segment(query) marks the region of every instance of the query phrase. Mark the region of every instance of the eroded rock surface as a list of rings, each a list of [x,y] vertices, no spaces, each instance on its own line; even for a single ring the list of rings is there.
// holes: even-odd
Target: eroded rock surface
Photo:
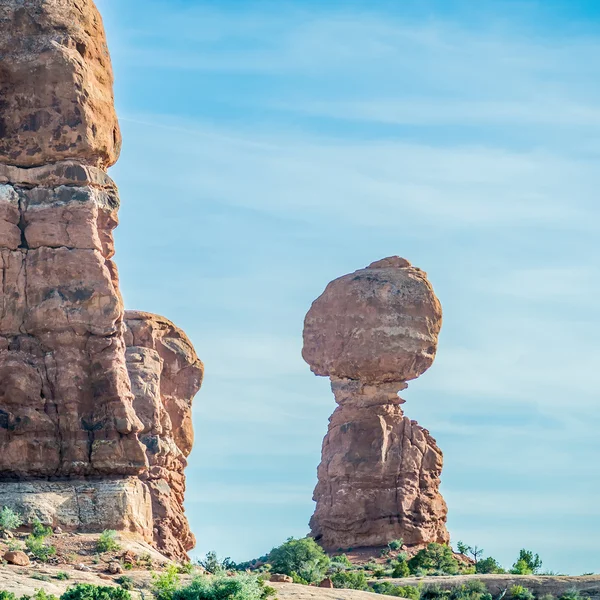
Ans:
[[[203,366],[186,334],[166,319],[148,313],[128,311],[125,316],[126,324],[127,364],[135,397],[134,408],[143,425],[140,438],[146,449],[149,467],[141,476],[149,488],[151,496],[154,520],[154,538],[157,549],[170,556],[185,557],[185,553],[194,547],[195,541],[184,513],[183,504],[185,489],[184,471],[193,443],[193,431],[191,414],[192,400],[200,388],[203,377]]]
[[[400,257],[390,257],[332,282],[313,304],[305,320],[303,356],[316,374],[330,377],[338,406],[331,417],[328,432],[324,440],[314,498],[317,504],[311,523],[312,535],[328,550],[353,547],[382,546],[394,539],[403,538],[407,545],[420,545],[432,542],[446,543],[450,539],[445,526],[447,507],[438,489],[443,460],[441,452],[427,430],[404,416],[398,391],[406,389],[408,380],[414,379],[427,370],[434,360],[442,318],[441,306],[425,274]]]
[[[61,160],[76,159],[95,166],[108,167],[117,161],[121,145],[121,137],[113,100],[113,74],[101,18],[91,0],[0,0],[0,162],[23,167],[38,166]]]
[[[2,278],[0,297],[0,476],[17,478],[139,474],[147,464],[144,450],[136,434],[143,428],[135,413],[125,358],[123,309],[113,257],[112,231],[117,224],[118,194],[112,180],[94,167],[83,167],[74,163],[58,163],[30,171],[0,166],[0,211],[2,227],[8,234],[0,238],[0,263]]]
[[[0,0],[0,504],[17,508],[27,516],[69,531],[96,531],[106,529],[134,531],[173,558],[183,558],[194,542],[183,512],[184,468],[193,443],[191,402],[202,382],[203,368],[186,336],[167,320],[144,313],[129,313],[127,324],[115,265],[113,236],[119,205],[118,189],[104,170],[118,159],[121,140],[113,102],[112,71],[101,19],[91,0]]]

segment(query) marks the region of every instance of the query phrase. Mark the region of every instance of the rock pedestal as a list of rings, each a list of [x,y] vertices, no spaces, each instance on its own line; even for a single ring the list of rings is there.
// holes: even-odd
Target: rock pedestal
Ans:
[[[315,493],[316,509],[310,523],[312,534],[326,550],[333,550],[383,545],[401,537],[406,545],[417,546],[433,542],[446,543],[450,540],[445,526],[447,507],[438,489],[443,460],[441,452],[427,430],[405,416],[401,407],[404,402],[397,393],[407,387],[407,381],[421,375],[434,361],[442,318],[441,307],[424,273],[400,257],[390,257],[330,283],[321,297],[314,302],[305,320],[303,356],[317,375],[329,376],[338,407],[333,413],[323,445]]]
[[[195,542],[183,513],[186,459],[192,447],[191,400],[201,386],[203,367],[186,335],[165,319],[144,313],[130,313],[126,320],[115,263],[112,232],[118,223],[119,198],[116,186],[104,170],[118,159],[121,141],[113,100],[113,76],[101,18],[91,0],[0,0],[0,429],[0,505],[12,506],[27,516],[68,531],[125,530],[135,532],[173,558],[182,558]]]

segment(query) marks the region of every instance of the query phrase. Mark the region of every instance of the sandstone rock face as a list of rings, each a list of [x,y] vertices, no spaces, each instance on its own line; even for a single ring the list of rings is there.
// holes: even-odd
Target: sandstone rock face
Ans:
[[[113,100],[113,75],[102,22],[92,0],[0,0],[0,162],[23,167],[38,166],[61,160],[76,159],[95,166],[108,167],[117,161],[121,145],[121,138]]]
[[[112,231],[116,225],[119,202],[116,187],[106,175],[95,168],[68,163],[60,163],[33,170],[0,167],[0,212],[7,235],[0,238],[0,262],[3,284],[0,293],[0,474],[3,478],[54,477],[93,475],[129,475],[139,473],[147,464],[145,452],[136,435],[143,426],[135,414],[125,358],[123,309],[115,267],[111,260],[113,253]]]
[[[16,508],[27,517],[70,531],[125,530],[135,532],[173,558],[182,558],[195,542],[183,513],[186,459],[193,444],[191,402],[202,381],[203,367],[186,335],[163,318],[141,313],[130,313],[126,322],[114,257],[113,231],[118,223],[119,198],[116,186],[104,170],[118,159],[121,138],[113,103],[112,72],[101,20],[92,0],[0,0],[0,357],[0,504]]]
[[[185,557],[187,551],[194,547],[195,540],[184,514],[183,505],[185,486],[184,470],[193,444],[193,432],[191,414],[192,400],[200,388],[203,377],[203,366],[186,334],[165,318],[141,312],[128,311],[125,316],[126,324],[127,364],[135,397],[134,408],[143,425],[140,438],[145,447],[150,468],[141,475],[150,490],[154,519],[154,538],[156,547],[168,556]]]
[[[135,533],[148,542],[153,541],[153,517],[151,496],[148,487],[137,477],[107,478],[99,480],[74,479],[63,481],[32,480],[20,482],[0,482],[0,506],[6,506],[20,513],[26,522],[31,522],[37,518],[43,523],[54,528],[58,527],[67,532],[82,531],[95,533],[108,529]]]
[[[311,523],[312,535],[328,550],[353,547],[382,546],[394,539],[403,538],[406,545],[417,546],[432,542],[448,543],[449,536],[445,526],[447,507],[438,490],[443,460],[441,452],[427,430],[404,416],[398,392],[407,388],[406,382],[421,375],[434,361],[442,318],[441,306],[425,274],[400,257],[391,257],[333,281],[313,304],[305,320],[303,356],[316,374],[330,377],[338,408],[333,413],[324,442],[314,497],[317,504]]]

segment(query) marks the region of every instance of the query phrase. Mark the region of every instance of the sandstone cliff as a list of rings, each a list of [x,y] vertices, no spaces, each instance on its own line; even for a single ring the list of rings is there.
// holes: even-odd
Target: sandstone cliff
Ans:
[[[172,557],[181,558],[195,543],[183,513],[184,469],[192,446],[191,401],[201,384],[204,369],[186,335],[163,318],[141,313],[125,315],[114,258],[113,230],[118,225],[119,191],[104,170],[118,159],[120,135],[113,103],[113,77],[101,19],[91,0],[0,0],[0,261],[2,280],[0,291],[0,505],[13,506],[28,516],[68,530],[126,529],[137,533]]]
[[[441,306],[425,274],[400,257],[391,257],[333,281],[313,304],[305,320],[303,356],[315,374],[330,377],[337,407],[330,420],[328,432],[324,440],[315,493],[316,509],[311,521],[312,535],[328,550],[385,545],[393,539],[402,538],[407,545],[421,545],[432,542],[446,543],[450,540],[445,525],[447,508],[439,492],[443,455],[428,431],[404,416],[398,392],[408,387],[406,382],[417,377],[430,367],[435,357],[442,318]]]

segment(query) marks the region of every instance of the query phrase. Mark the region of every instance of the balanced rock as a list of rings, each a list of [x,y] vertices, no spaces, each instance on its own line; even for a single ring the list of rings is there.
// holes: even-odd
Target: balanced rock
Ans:
[[[121,139],[113,102],[113,76],[101,18],[91,0],[0,0],[0,265],[3,283],[0,289],[0,505],[16,509],[29,521],[38,518],[45,524],[68,531],[101,531],[105,529],[133,532],[172,558],[182,559],[194,542],[183,513],[184,469],[192,444],[191,402],[202,381],[203,367],[185,334],[163,318],[134,312],[126,322],[114,257],[113,231],[118,223],[119,196],[116,186],[104,170],[118,159]]]
[[[427,430],[404,416],[398,392],[407,388],[406,381],[419,377],[434,361],[442,319],[441,306],[425,273],[400,257],[390,257],[332,282],[313,304],[305,320],[303,357],[317,375],[329,376],[338,407],[333,413],[323,445],[314,498],[317,504],[311,523],[312,536],[327,550],[352,547],[385,546],[390,540],[401,538],[411,547],[433,542],[446,543],[450,539],[445,525],[447,509],[439,488],[443,459],[441,452]]]

